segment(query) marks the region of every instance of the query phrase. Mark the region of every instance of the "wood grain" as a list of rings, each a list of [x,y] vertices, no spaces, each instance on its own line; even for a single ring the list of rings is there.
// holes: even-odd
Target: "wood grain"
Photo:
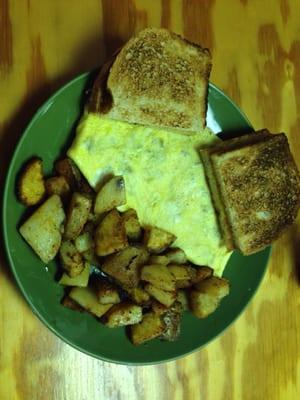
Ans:
[[[94,0],[78,1],[0,0],[0,175],[1,189],[11,154],[22,131],[38,106],[61,85],[81,72],[89,70],[98,65],[135,32],[146,26],[164,26],[210,48],[214,63],[211,80],[225,91],[244,111],[256,129],[268,126],[272,131],[286,131],[297,162],[300,167],[300,2],[296,0],[216,0],[212,1],[182,0],[151,1],[133,0]],[[33,314],[21,296],[11,276],[2,251],[0,257],[0,400],[49,400],[136,399],[213,400],[298,399],[300,391],[300,315],[299,310],[300,288],[300,220],[275,244],[267,273],[257,294],[242,316],[220,337],[201,350],[176,362],[147,367],[128,367],[101,362],[84,355],[65,344],[46,329]]]

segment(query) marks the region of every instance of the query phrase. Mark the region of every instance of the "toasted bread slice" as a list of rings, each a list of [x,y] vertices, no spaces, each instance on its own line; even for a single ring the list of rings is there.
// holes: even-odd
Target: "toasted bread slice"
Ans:
[[[94,85],[88,111],[98,112],[109,118],[146,125],[181,129],[185,131],[198,131],[204,128],[206,115],[208,82],[211,66],[211,59],[209,51],[185,40],[179,36],[165,29],[147,28],[128,41],[118,54],[103,67]]]
[[[217,209],[220,215],[219,220],[222,227],[227,245],[239,249],[245,254],[251,254],[264,248],[277,238],[285,228],[294,222],[300,205],[300,181],[299,172],[290,151],[287,139],[284,134],[273,135],[264,130],[260,139],[256,138],[252,143],[245,139],[241,139],[241,147],[238,146],[238,140],[234,140],[234,144],[228,143],[227,150],[219,151],[212,151],[210,155],[203,155],[210,171],[210,185]]]

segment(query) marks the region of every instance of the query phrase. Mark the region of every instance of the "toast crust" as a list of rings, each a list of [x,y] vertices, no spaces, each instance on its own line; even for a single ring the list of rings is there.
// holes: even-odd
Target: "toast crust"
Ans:
[[[235,246],[247,255],[263,249],[273,241],[290,225],[295,221],[300,204],[300,179],[299,172],[290,151],[287,139],[284,134],[276,134],[255,143],[246,145],[227,152],[215,153],[211,155],[211,160],[218,185],[225,208],[228,220],[231,225]]]
[[[129,40],[116,56],[104,65],[94,85],[88,111],[99,113],[109,118],[146,125],[181,129],[185,131],[199,131],[205,127],[206,119],[208,83],[211,67],[211,57],[208,50],[196,45],[165,29],[147,28]]]

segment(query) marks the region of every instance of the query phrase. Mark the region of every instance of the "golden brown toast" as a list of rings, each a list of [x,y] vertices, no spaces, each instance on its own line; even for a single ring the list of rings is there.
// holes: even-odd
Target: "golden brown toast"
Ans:
[[[185,131],[199,131],[205,127],[207,103],[208,80],[211,68],[211,57],[209,51],[198,46],[165,29],[153,28],[147,28],[128,41],[118,54],[103,67],[94,85],[88,111],[101,113],[109,118],[146,125],[181,129]]]
[[[226,243],[229,248],[238,248],[245,254],[251,254],[260,250],[267,246],[281,234],[283,230],[294,222],[300,205],[300,179],[299,172],[290,151],[287,139],[284,134],[273,135],[264,131],[253,135],[254,141],[249,143],[249,138],[241,138],[239,147],[239,140],[235,139],[224,142],[223,151],[211,150],[209,154],[204,154],[204,158],[209,169],[209,180],[215,204],[219,214],[219,221],[222,228]],[[224,150],[226,145],[228,150]]]

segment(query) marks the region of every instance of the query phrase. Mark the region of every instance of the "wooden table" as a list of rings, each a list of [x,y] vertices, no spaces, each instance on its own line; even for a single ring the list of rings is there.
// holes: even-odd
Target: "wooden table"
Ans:
[[[296,158],[300,158],[300,2],[296,0],[185,0],[181,1],[103,0],[0,0],[0,171],[1,189],[11,154],[25,126],[35,111],[50,94],[76,75],[100,65],[114,50],[135,32],[146,26],[161,26],[170,28],[186,37],[211,49],[214,63],[211,80],[226,92],[244,111],[256,129],[266,127],[275,132],[286,131]],[[0,279],[0,400],[35,400],[154,399],[223,400],[242,399],[287,400],[300,398],[300,315],[299,311],[300,247],[300,223],[288,231],[274,246],[267,273],[257,294],[243,315],[219,338],[200,351],[178,361],[156,366],[140,367],[120,366],[99,361],[85,355],[65,344],[48,331],[29,309],[14,282],[2,252]]]

